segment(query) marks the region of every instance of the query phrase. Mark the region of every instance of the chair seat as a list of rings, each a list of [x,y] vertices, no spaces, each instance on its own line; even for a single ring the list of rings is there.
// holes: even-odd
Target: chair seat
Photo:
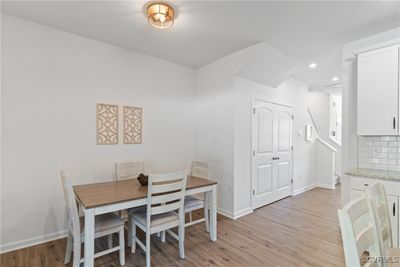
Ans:
[[[204,208],[205,202],[204,204],[204,200],[196,198],[197,197],[191,196],[186,196],[184,201],[185,213],[193,210],[200,209]]]
[[[124,225],[123,221],[120,217],[113,213],[108,213],[104,214],[95,216],[95,233],[101,232],[113,229]],[[80,217],[81,234],[82,233],[84,233],[84,217]]]
[[[143,206],[141,206],[128,209],[128,213],[129,215],[133,215],[135,213],[142,213],[146,212],[147,206],[145,205]]]
[[[388,261],[387,267],[399,267],[400,265],[399,258],[400,260],[400,248],[392,248],[388,250],[387,257],[389,258]]]
[[[151,216],[151,226],[152,228],[158,226],[170,223],[175,222],[179,225],[179,217],[177,213],[173,212],[168,212],[166,213],[154,215]],[[136,223],[143,225],[141,226],[146,226],[147,224],[146,215],[147,217],[147,211],[145,208],[145,212],[141,212],[133,213],[132,216],[131,220],[132,220]]]

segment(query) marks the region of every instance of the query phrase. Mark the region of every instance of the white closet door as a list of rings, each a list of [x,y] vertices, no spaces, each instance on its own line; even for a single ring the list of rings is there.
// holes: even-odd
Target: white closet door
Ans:
[[[292,112],[291,108],[281,106],[261,101],[254,101],[253,120],[253,153],[252,168],[253,190],[253,208],[257,208],[285,197],[291,195],[292,177]]]
[[[399,70],[398,64],[399,60],[399,52],[397,44],[372,51],[362,53],[358,55],[357,106],[357,123],[358,135],[398,135],[398,106],[399,96],[398,92]]]

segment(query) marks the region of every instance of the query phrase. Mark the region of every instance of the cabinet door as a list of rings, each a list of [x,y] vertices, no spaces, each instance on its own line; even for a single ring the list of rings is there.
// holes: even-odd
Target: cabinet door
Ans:
[[[389,212],[391,223],[392,235],[393,241],[393,245],[396,247],[400,246],[399,245],[399,217],[398,213],[399,213],[398,201],[398,197],[396,196],[386,195],[387,199]]]
[[[357,104],[357,123],[358,135],[398,135],[398,117],[399,88],[398,84],[399,72],[399,50],[398,45],[391,46],[359,54],[358,57],[358,65]]]

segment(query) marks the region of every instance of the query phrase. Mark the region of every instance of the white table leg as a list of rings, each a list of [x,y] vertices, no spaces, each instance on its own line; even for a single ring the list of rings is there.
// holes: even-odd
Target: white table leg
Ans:
[[[94,265],[94,234],[95,220],[94,209],[85,209],[84,212],[85,217],[85,221],[84,244],[84,266],[87,267],[93,267]]]
[[[210,202],[210,237],[212,241],[216,241],[217,239],[217,185],[213,185],[212,190],[213,191],[207,193],[211,193],[211,197],[209,198]]]

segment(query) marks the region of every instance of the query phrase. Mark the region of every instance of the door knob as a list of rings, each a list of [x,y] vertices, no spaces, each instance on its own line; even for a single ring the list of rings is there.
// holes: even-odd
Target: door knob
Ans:
[[[277,157],[273,157],[272,160],[279,160],[281,158]]]

